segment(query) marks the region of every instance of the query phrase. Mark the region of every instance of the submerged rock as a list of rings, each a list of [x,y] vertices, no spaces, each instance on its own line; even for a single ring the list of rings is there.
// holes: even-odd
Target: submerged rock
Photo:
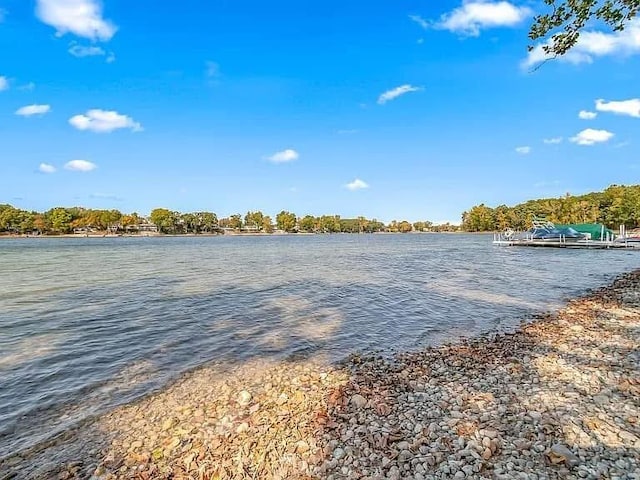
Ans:
[[[74,445],[61,443],[59,452],[83,452],[79,464],[62,463],[59,472],[69,478],[88,478],[95,473],[96,480],[216,478],[220,480],[240,478],[319,479],[505,479],[554,480],[614,478],[631,480],[640,474],[640,379],[640,306],[620,301],[625,291],[640,291],[640,274],[632,274],[589,296],[575,300],[554,315],[546,315],[509,334],[479,338],[384,358],[374,355],[360,355],[341,366],[330,366],[321,362],[269,362],[263,359],[224,370],[206,366],[161,392],[110,413],[79,432]],[[0,466],[0,479],[10,467],[18,479],[20,460],[8,460]],[[36,462],[52,453],[44,449],[41,457],[30,457],[29,462]]]

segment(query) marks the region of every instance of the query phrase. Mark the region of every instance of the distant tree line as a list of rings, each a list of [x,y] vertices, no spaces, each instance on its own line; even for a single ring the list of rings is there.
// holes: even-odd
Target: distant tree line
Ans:
[[[533,217],[544,217],[551,222],[559,224],[594,223],[601,223],[610,228],[615,229],[624,224],[628,229],[640,227],[640,185],[623,186],[619,185],[612,185],[603,191],[574,196],[567,194],[563,197],[532,200],[511,207],[502,205],[492,208],[482,204],[473,207],[462,214],[462,229],[471,232],[498,231],[510,228],[518,230],[525,230],[531,227]]]
[[[260,211],[249,211],[245,215],[237,214],[219,219],[215,213],[206,211],[183,213],[163,208],[155,208],[147,218],[136,213],[124,214],[117,210],[55,207],[44,212],[27,211],[5,204],[0,204],[0,233],[11,234],[62,234],[98,231],[112,233],[136,233],[142,231],[157,231],[166,234],[202,234],[236,232],[272,233],[277,230],[292,233],[364,233],[387,232],[399,233],[418,232],[454,232],[460,230],[470,232],[501,231],[508,228],[523,230],[530,229],[533,217],[543,217],[557,224],[590,223],[601,223],[614,230],[623,224],[629,229],[640,227],[640,185],[625,186],[613,185],[603,191],[577,196],[567,195],[563,197],[532,200],[513,206],[500,205],[494,208],[480,204],[463,213],[461,227],[447,223],[437,225],[427,221],[411,222],[394,220],[388,224],[364,217],[344,218],[338,215],[307,216],[299,217],[294,213],[282,210],[273,218]]]
[[[108,231],[116,226],[124,228],[128,225],[138,225],[141,220],[137,213],[124,215],[117,210],[95,210],[78,207],[67,208],[61,207],[53,208],[45,212],[26,211],[6,204],[0,204],[0,232],[13,233],[21,233],[64,234],[76,230],[91,228],[102,231]]]
[[[77,233],[105,232],[115,234],[129,233],[134,234],[141,231],[151,231],[166,234],[201,234],[237,232],[272,233],[277,230],[292,233],[355,233],[431,231],[437,232],[456,231],[458,227],[450,224],[436,225],[428,221],[411,223],[407,221],[393,221],[387,225],[375,219],[368,219],[364,217],[350,218],[342,218],[338,215],[310,216],[299,217],[292,212],[282,211],[275,216],[275,221],[269,216],[260,211],[249,211],[245,215],[237,214],[219,219],[215,213],[207,211],[184,213],[164,208],[155,208],[147,218],[136,213],[124,214],[118,210],[103,210],[78,207],[58,207],[42,212],[23,210],[7,204],[0,204],[0,233],[11,234],[32,234],[49,235]]]

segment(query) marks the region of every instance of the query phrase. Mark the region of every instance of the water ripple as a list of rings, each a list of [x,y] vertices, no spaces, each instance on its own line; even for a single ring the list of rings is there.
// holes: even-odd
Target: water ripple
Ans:
[[[640,253],[620,251],[568,251],[548,249],[501,249],[490,246],[490,236],[440,235],[337,235],[329,236],[166,238],[37,239],[1,240],[0,245],[0,403],[0,459],[63,432],[90,417],[155,390],[182,373],[207,362],[234,363],[253,358],[295,358],[321,352],[335,361],[354,351],[408,349],[516,326],[524,316],[559,306],[567,298],[608,281],[617,273],[640,267]]]

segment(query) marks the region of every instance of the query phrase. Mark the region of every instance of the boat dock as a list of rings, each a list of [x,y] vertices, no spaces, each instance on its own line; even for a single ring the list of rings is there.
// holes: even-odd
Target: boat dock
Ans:
[[[508,239],[502,238],[501,234],[494,234],[493,244],[500,246],[540,247],[557,248],[584,249],[636,249],[640,250],[640,244],[636,243],[629,243],[622,241],[578,240],[570,239],[551,239],[547,240],[537,239]]]
[[[607,228],[602,224],[595,224],[555,225],[544,218],[534,217],[532,221],[533,228],[525,232],[516,233],[513,229],[508,229],[501,233],[494,233],[493,240],[493,245],[506,246],[539,247],[581,249],[636,249],[640,251],[640,237],[627,235],[625,226],[621,224],[619,234],[615,235],[613,231]]]

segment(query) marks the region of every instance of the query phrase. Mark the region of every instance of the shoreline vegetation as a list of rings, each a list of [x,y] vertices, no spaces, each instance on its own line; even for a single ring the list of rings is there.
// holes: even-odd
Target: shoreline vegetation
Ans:
[[[541,316],[512,332],[485,336],[392,356],[354,355],[341,364],[331,365],[316,357],[282,362],[257,358],[225,367],[204,366],[163,389],[131,404],[123,406],[36,450],[21,453],[0,463],[0,478],[18,478],[175,479],[308,479],[313,478],[396,479],[565,479],[636,478],[640,472],[640,357],[640,270],[620,276],[610,285],[573,300],[557,313]]]
[[[502,205],[492,208],[483,204],[477,205],[462,214],[461,229],[471,232],[487,232],[504,231],[509,228],[518,231],[526,230],[531,227],[531,221],[533,217],[543,217],[556,224],[583,224],[587,223],[602,224],[616,231],[620,225],[624,225],[628,229],[640,228],[640,185],[612,185],[601,192],[594,192],[583,195],[575,196],[568,194],[558,198],[546,198],[527,201],[511,207]]]
[[[307,236],[326,235],[322,233],[304,232],[291,232],[274,231],[273,233],[257,232],[248,232],[240,231],[236,232],[189,234],[162,234],[158,233],[122,234],[116,234],[103,232],[58,234],[37,235],[0,233],[0,239],[19,239],[23,238],[38,239],[69,239],[92,238],[96,239],[101,238],[199,238],[229,236],[230,237],[258,237],[291,236],[302,237]],[[437,232],[429,231],[391,232],[385,231],[366,233],[373,235],[426,235],[430,234],[469,235],[485,235],[489,232],[467,232],[466,231],[445,231]],[[336,232],[329,235],[352,235],[348,232]]]
[[[275,215],[274,219],[260,211],[249,211],[244,215],[236,214],[218,219],[217,213],[205,211],[185,213],[159,208],[153,209],[148,217],[135,213],[126,214],[114,209],[89,209],[81,207],[57,207],[41,212],[23,210],[8,204],[0,204],[0,236],[61,236],[65,235],[84,236],[125,236],[231,234],[318,233],[364,233],[465,232],[469,233],[502,231],[509,229],[524,231],[531,227],[533,217],[543,217],[558,224],[599,223],[615,230],[622,224],[628,229],[640,228],[640,185],[621,186],[614,184],[603,191],[577,196],[567,194],[563,197],[532,200],[510,207],[503,205],[493,208],[480,204],[463,213],[460,225],[448,223],[438,224],[428,221],[393,220],[388,224],[361,216],[354,218],[343,218],[339,215],[303,216],[284,210]]]
[[[275,221],[260,211],[249,211],[244,216],[236,214],[229,217],[219,218],[214,212],[201,212],[183,213],[162,208],[153,209],[147,218],[136,213],[124,214],[118,210],[98,210],[79,207],[57,207],[44,212],[33,212],[22,210],[7,204],[0,204],[0,236],[112,236],[193,235],[252,234],[379,233],[442,232],[452,232],[459,231],[459,227],[448,223],[437,225],[427,221],[422,221],[411,223],[405,220],[399,221],[394,220],[386,225],[376,219],[368,219],[362,216],[355,218],[343,218],[337,215],[310,216],[299,217],[294,213],[283,210],[275,216]]]

